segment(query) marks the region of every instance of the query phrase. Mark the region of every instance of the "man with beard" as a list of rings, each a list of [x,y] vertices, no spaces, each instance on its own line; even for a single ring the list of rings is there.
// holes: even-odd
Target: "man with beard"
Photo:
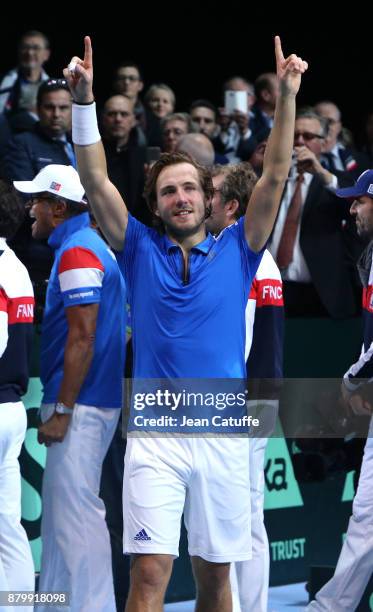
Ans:
[[[334,575],[328,583],[316,594],[316,598],[306,609],[311,612],[325,612],[330,610],[350,611],[356,609],[372,573],[373,563],[373,488],[372,484],[373,464],[373,421],[372,419],[368,435],[357,489],[353,504],[353,511]],[[337,195],[342,198],[353,199],[349,212],[355,217],[358,235],[371,239],[369,245],[359,260],[358,267],[363,287],[364,337],[363,347],[359,360],[351,366],[344,376],[342,387],[342,394],[345,401],[355,415],[372,415],[373,402],[366,399],[367,381],[371,381],[373,376],[373,264],[372,260],[373,244],[373,170],[366,170],[358,179],[354,187],[336,190]]]
[[[307,64],[295,55],[284,58],[279,37],[274,40],[280,92],[273,129],[268,143],[263,174],[252,193],[246,215],[217,239],[206,234],[205,221],[209,214],[213,188],[210,172],[182,153],[167,153],[151,168],[145,191],[148,203],[159,226],[159,232],[146,227],[129,215],[122,199],[107,177],[105,159],[97,126],[92,87],[93,72],[91,42],[86,36],[84,60],[75,57],[63,73],[69,81],[74,100],[73,131],[81,177],[99,224],[109,242],[118,252],[117,257],[128,283],[133,335],[135,379],[167,379],[171,384],[179,379],[245,379],[245,309],[250,287],[276,216],[281,194],[290,168],[295,111],[295,99]],[[160,611],[178,547],[182,511],[188,530],[189,551],[197,584],[197,610],[231,611],[229,563],[250,558],[249,481],[247,466],[248,437],[192,437],[169,436],[165,438],[130,437],[127,446],[124,483],[124,551],[132,554],[131,581],[127,610]]]

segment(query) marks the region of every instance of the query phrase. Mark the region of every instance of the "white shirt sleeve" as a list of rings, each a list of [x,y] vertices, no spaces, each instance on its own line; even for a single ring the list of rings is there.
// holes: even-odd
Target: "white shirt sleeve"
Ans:
[[[8,341],[8,316],[6,312],[2,311],[0,311],[0,359],[6,349]]]

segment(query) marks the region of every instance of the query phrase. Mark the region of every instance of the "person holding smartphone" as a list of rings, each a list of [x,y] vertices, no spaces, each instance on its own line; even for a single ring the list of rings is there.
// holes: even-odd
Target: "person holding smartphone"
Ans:
[[[231,163],[248,160],[251,151],[255,148],[256,142],[251,125],[252,114],[250,110],[254,100],[253,87],[246,79],[239,77],[233,77],[224,83],[224,108],[219,108],[220,118],[220,132],[213,140],[214,146],[217,152],[226,156]]]

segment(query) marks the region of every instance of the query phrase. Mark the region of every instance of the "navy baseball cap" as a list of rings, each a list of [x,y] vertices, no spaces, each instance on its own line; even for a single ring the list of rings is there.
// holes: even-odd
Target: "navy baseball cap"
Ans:
[[[336,195],[342,198],[350,198],[354,199],[362,196],[367,195],[373,199],[373,170],[365,170],[359,177],[356,182],[354,186],[346,188],[336,190]]]

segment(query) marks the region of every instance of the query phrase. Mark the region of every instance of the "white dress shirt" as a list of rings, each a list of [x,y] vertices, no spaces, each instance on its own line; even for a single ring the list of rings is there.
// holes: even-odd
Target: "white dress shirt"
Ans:
[[[294,246],[293,259],[287,268],[281,270],[282,279],[292,281],[306,283],[311,283],[311,276],[300,246],[300,234],[301,220],[305,203],[310,185],[314,175],[306,172],[304,176],[301,188],[302,200],[301,212]],[[268,249],[276,262],[276,258],[289,206],[291,202],[295,188],[298,174],[295,166],[293,166],[285,188],[275,226]],[[338,186],[337,176],[333,175],[333,179],[330,184],[324,186],[333,193]]]

